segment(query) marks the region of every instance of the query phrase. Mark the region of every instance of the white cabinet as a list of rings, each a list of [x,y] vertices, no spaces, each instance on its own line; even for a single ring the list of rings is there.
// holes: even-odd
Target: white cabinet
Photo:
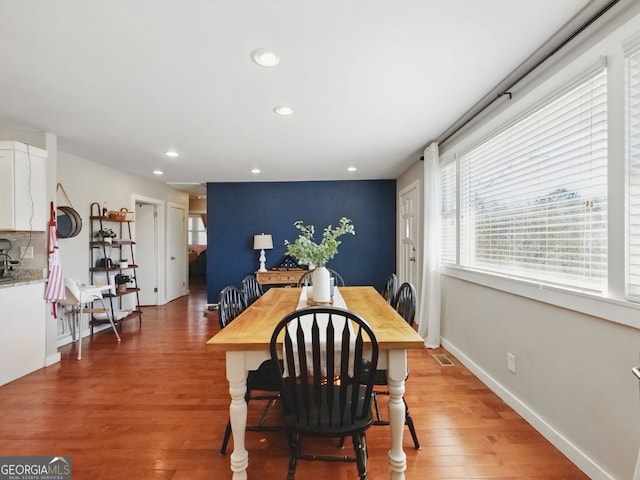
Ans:
[[[0,318],[0,386],[41,368],[44,366],[46,351],[45,343],[46,333],[46,303],[44,299],[45,282],[39,282],[17,286],[6,286],[0,287],[0,305],[2,305],[2,314]]]
[[[18,142],[8,141],[0,141],[0,230],[45,231],[47,226],[46,183],[46,165],[47,151]]]

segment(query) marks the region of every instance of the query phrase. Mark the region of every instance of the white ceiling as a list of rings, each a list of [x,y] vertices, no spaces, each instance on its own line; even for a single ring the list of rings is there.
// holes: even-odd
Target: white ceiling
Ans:
[[[58,135],[59,149],[153,181],[203,184],[207,182],[372,179],[395,179],[420,157],[426,144],[438,136],[567,22],[589,0],[268,0],[0,0],[0,131],[46,131]],[[269,70],[250,61],[250,52],[259,47],[273,47],[282,57],[279,65]],[[282,103],[295,108],[295,115],[279,118],[271,110]],[[164,152],[173,148],[182,154],[177,160],[164,157]],[[155,168],[165,171],[161,178],[151,173]],[[351,164],[359,169],[353,174],[345,170]],[[254,166],[263,170],[258,175],[249,172]]]

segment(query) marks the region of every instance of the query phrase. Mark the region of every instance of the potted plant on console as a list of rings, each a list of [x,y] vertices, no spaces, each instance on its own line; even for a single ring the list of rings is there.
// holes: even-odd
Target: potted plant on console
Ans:
[[[342,243],[338,238],[345,234],[355,235],[355,228],[348,218],[342,217],[334,229],[331,224],[325,228],[320,243],[314,241],[314,225],[306,225],[300,220],[294,222],[294,226],[301,232],[298,237],[293,243],[285,239],[286,254],[296,257],[300,264],[307,265],[311,268],[315,267],[312,273],[313,293],[313,302],[318,303],[330,303],[330,276],[325,264],[338,253],[338,246]]]

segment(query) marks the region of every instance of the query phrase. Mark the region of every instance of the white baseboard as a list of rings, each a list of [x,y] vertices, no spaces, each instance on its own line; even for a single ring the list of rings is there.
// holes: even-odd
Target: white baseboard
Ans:
[[[61,354],[58,352],[54,353],[45,357],[44,366],[47,367],[59,362],[60,362],[61,358]]]
[[[530,424],[589,477],[594,480],[616,480],[609,474],[577,447],[543,419],[527,405],[509,391],[452,344],[443,338],[442,346],[454,356],[468,369]]]

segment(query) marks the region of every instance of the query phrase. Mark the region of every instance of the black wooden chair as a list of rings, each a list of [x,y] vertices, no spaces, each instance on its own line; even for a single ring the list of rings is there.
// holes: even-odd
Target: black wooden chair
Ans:
[[[397,275],[393,273],[389,275],[386,281],[381,294],[390,305],[393,305],[397,291]]]
[[[218,306],[218,317],[221,330],[245,310],[247,306],[243,292],[235,286],[227,286],[220,292]]]
[[[417,297],[415,287],[410,283],[404,282],[398,289],[392,304],[396,310],[407,322],[410,326],[414,326],[416,309]],[[412,418],[407,404],[403,396],[406,412],[405,419],[405,423],[409,429],[414,445],[415,449],[420,449],[420,445]],[[389,390],[374,390],[373,396],[373,400],[376,413],[376,418],[373,425],[389,425],[388,420],[382,420],[378,403],[377,395],[389,395]],[[388,387],[387,370],[376,370],[375,385]]]
[[[247,431],[273,431],[282,430],[283,426],[266,426],[265,422],[270,409],[279,397],[280,383],[277,366],[270,360],[265,360],[257,370],[249,371],[247,378],[247,390],[245,396],[245,400],[248,404],[250,400],[266,400],[267,402],[258,425],[245,427]],[[218,309],[220,327],[224,328],[246,309],[247,305],[244,292],[234,286],[227,286],[220,293]],[[230,421],[228,421],[219,453],[225,455],[232,431]],[[257,394],[254,392],[263,392]]]
[[[284,421],[288,431],[290,446],[290,456],[287,480],[293,480],[298,459],[356,461],[360,479],[367,479],[367,450],[365,432],[373,422],[371,404],[375,371],[378,359],[378,344],[373,332],[364,319],[352,312],[340,308],[316,307],[298,310],[287,315],[276,327],[271,338],[270,349],[272,360],[284,359],[279,370]],[[301,440],[303,436],[352,438],[355,457],[346,457],[307,455],[301,453]]]
[[[329,272],[331,277],[335,279],[334,285],[340,287],[344,287],[345,283],[342,276],[336,271],[332,269],[327,269]],[[302,276],[298,282],[298,287],[308,285],[312,285],[312,271],[308,271]]]
[[[242,281],[242,290],[244,294],[245,298],[246,305],[249,306],[255,302],[263,294],[262,289],[255,276],[253,275],[247,275]]]

